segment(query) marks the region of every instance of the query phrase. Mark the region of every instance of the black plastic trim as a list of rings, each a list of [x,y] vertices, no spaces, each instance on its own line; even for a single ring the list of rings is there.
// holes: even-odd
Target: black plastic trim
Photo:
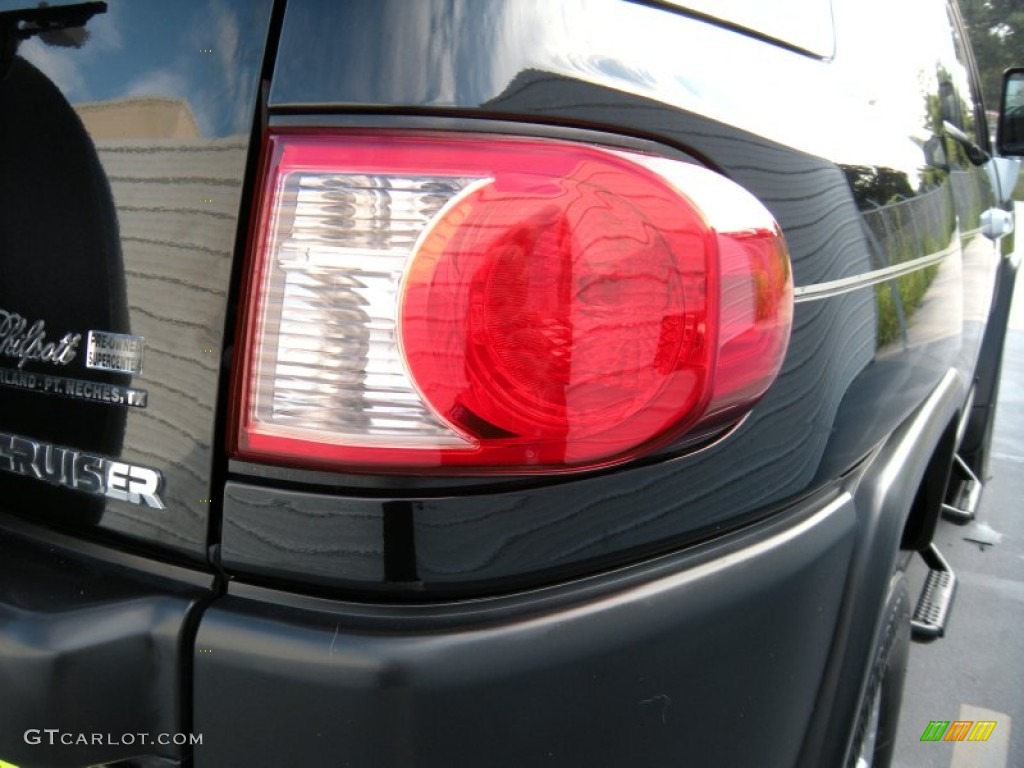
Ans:
[[[755,753],[761,766],[791,766],[802,743],[842,597],[856,519],[847,493],[826,500],[803,504],[760,524],[682,552],[565,584],[500,597],[420,605],[363,604],[296,595],[234,582],[203,618],[197,641],[212,652],[196,658],[196,729],[218,736],[196,750],[196,767],[244,764],[328,765],[340,755],[356,766],[534,765],[555,758],[558,765],[659,765],[683,758],[700,765],[742,765]],[[743,740],[726,736],[742,727]]]
[[[973,402],[967,417],[966,428],[958,450],[969,466],[982,480],[986,479],[990,445],[1001,377],[1003,352],[1008,329],[1008,324],[1019,267],[1015,256],[1001,258],[993,304],[983,338],[975,371],[975,385]]]
[[[190,705],[191,690],[181,680],[182,659],[192,652],[185,622],[203,596],[209,594],[212,576],[80,541],[50,531],[42,532],[23,522],[4,520],[0,535],[0,688],[3,692],[0,722],[0,756],[17,764],[45,768],[68,768],[150,754],[176,759],[183,755],[180,747],[121,743],[117,736],[126,733],[184,733],[190,727],[184,713]],[[112,734],[107,744],[26,743],[24,732],[45,727],[73,734]]]
[[[836,628],[829,664],[822,678],[817,705],[798,768],[844,764],[853,738],[853,728],[868,681],[872,659],[881,639],[881,611],[892,572],[902,567],[905,558],[899,549],[900,538],[931,460],[967,395],[967,385],[952,368],[926,400],[847,481],[846,487],[853,496],[857,517],[855,550],[850,562],[845,595]]]

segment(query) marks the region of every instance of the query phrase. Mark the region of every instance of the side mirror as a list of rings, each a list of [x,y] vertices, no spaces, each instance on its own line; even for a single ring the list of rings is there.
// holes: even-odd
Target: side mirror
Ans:
[[[1007,70],[1004,74],[1001,109],[999,115],[997,146],[1000,154],[1004,156],[1024,156],[1024,67],[1015,67]]]

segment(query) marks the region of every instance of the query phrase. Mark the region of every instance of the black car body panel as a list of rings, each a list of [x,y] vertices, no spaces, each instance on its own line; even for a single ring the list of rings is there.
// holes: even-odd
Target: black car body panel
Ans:
[[[9,324],[0,360],[0,691],[24,690],[24,697],[0,696],[0,759],[58,767],[141,756],[199,766],[252,765],[841,765],[848,759],[890,578],[903,546],[926,546],[939,504],[920,502],[923,487],[944,484],[958,437],[984,462],[1016,263],[983,234],[982,214],[1001,205],[977,153],[991,150],[957,11],[941,0],[906,3],[806,0],[807,24],[758,24],[759,12],[721,14],[700,4],[611,0],[272,0],[150,5],[110,0],[77,40],[12,20],[23,41],[0,81],[0,307]],[[705,165],[752,193],[777,219],[789,248],[796,294],[791,340],[781,373],[760,402],[732,429],[699,444],[676,443],[623,465],[582,472],[473,476],[313,469],[240,460],[229,452],[240,321],[268,132],[308,128],[323,132],[394,130],[551,138],[626,149]],[[24,743],[24,730],[34,727],[80,732],[160,731],[204,734],[202,744],[80,750]],[[75,356],[20,359],[13,315],[54,341],[79,333]],[[123,649],[139,670],[116,707],[101,686],[113,649]],[[49,633],[57,624],[87,633],[112,616],[110,634],[68,650]],[[115,370],[87,366],[90,330],[110,347]],[[77,599],[71,584],[94,578],[101,589]],[[66,705],[64,686],[76,691],[83,713]],[[128,390],[145,391],[145,406],[126,402]],[[0,0],[0,15],[24,6]]]
[[[142,542],[200,563],[205,558],[216,411],[227,301],[249,140],[271,10],[270,2],[223,3],[213,15],[205,3],[194,2],[161,9],[117,2],[89,21],[83,47],[58,46],[38,37],[27,40],[0,85],[4,107],[2,208],[4,269],[19,278],[5,279],[0,309],[43,324],[50,339],[71,332],[82,335],[76,358],[64,367],[3,358],[5,371],[28,371],[146,392],[146,407],[120,406],[121,393],[61,386],[62,397],[7,385],[3,391],[3,432],[81,450],[161,472],[163,510],[78,490],[0,471],[7,507],[18,498],[36,500],[31,516],[62,527]],[[143,337],[140,374],[86,368],[89,330]],[[5,1],[0,12],[25,5]]]
[[[903,56],[947,72],[946,87],[923,91],[915,68],[896,91],[916,99],[900,130],[875,129],[878,109],[859,93],[845,94],[836,86],[871,64],[862,42],[844,40],[859,30],[837,26],[844,49],[832,61],[797,53],[684,14],[627,2],[606,2],[599,10],[570,3],[419,3],[413,11],[402,3],[355,2],[342,5],[292,1],[285,15],[269,106],[281,125],[302,124],[305,114],[341,113],[319,125],[431,126],[448,130],[512,132],[510,120],[529,121],[528,131],[591,141],[626,136],[699,158],[750,190],[771,210],[787,236],[798,294],[792,339],[782,375],[740,429],[698,453],[597,477],[556,481],[541,494],[512,490],[481,501],[460,488],[454,498],[435,486],[420,500],[408,492],[415,542],[414,581],[437,586],[495,584],[535,572],[580,572],[640,551],[658,552],[774,508],[846,472],[911,413],[953,366],[968,389],[1000,259],[996,249],[977,232],[980,212],[994,203],[984,172],[968,163],[956,145],[941,138],[941,110],[971,115],[967,92],[952,100],[949,89],[968,90],[968,72],[957,60],[952,37]],[[300,543],[260,529],[263,516],[243,502],[241,489],[224,499],[225,555],[234,563],[250,557],[258,571],[286,561]],[[941,259],[942,280],[930,269],[913,301],[924,307],[906,307],[915,276],[851,290],[850,284],[899,262]],[[335,499],[336,515],[382,520],[395,503],[386,484],[369,498]],[[685,72],[652,41],[620,33],[630,29],[656,30],[652,38],[699,56],[702,66]],[[929,167],[925,139],[944,146],[955,166]],[[745,87],[756,72],[759,83],[806,82],[806,91]],[[836,117],[877,132],[870,142],[860,128],[838,142]],[[355,548],[383,551],[380,522]],[[831,109],[808,108],[807,94],[833,93]],[[345,579],[344,553],[339,553],[338,578]],[[622,500],[629,498],[631,514],[622,515]],[[313,524],[308,544],[323,534]],[[424,123],[423,112],[439,113]]]

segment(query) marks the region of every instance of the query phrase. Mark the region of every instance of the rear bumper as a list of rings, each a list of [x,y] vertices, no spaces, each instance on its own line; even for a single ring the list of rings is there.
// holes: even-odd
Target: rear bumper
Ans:
[[[894,563],[901,529],[934,447],[956,416],[964,386],[952,372],[921,409],[832,493],[804,500],[754,525],[669,555],[562,585],[505,596],[428,605],[359,604],[300,596],[234,582],[216,598],[209,577],[47,535],[46,544],[19,535],[0,534],[0,756],[24,766],[72,766],[138,754],[190,759],[200,768],[242,765],[366,766],[553,765],[575,766],[696,765],[820,766],[843,763],[878,625],[878,607]],[[185,732],[202,738],[192,751],[160,746],[134,750],[25,744],[27,728],[58,728],[76,733]]]
[[[792,509],[762,524],[678,554],[558,587],[505,597],[429,606],[373,606],[298,597],[237,584],[211,603],[211,577],[65,541],[66,547],[33,541],[31,529],[0,533],[0,757],[21,766],[78,766],[146,755],[145,765],[170,765],[193,754],[194,765],[408,766],[499,765],[629,766],[674,764],[792,766],[798,758],[815,707],[843,600],[856,524],[852,499],[846,492]],[[199,746],[177,746],[166,736],[202,737]]]
[[[596,766],[681,765],[785,767],[844,764],[882,626],[879,615],[899,553],[900,536],[930,461],[950,426],[957,423],[967,387],[951,370],[918,410],[842,480],[842,489],[794,505],[757,524],[676,553],[597,576],[504,597],[428,605],[367,605],[299,597],[236,583],[206,610],[198,626],[194,664],[194,729],[205,737],[195,752],[195,766],[302,764],[310,766]]]
[[[507,765],[629,766],[674,764],[792,766],[798,759],[819,692],[843,598],[854,537],[854,508],[846,493],[790,511],[763,524],[702,547],[595,578],[515,596],[437,606],[368,606],[294,597],[237,584],[203,614],[196,641],[194,730],[205,737],[195,752],[196,765],[402,766]]]
[[[162,735],[174,735],[183,729],[182,683],[183,639],[190,609],[205,591],[210,578],[124,556],[117,563],[93,558],[78,544],[73,551],[0,530],[0,758],[22,766],[64,768],[117,760],[138,755],[161,755],[173,759],[182,751]]]

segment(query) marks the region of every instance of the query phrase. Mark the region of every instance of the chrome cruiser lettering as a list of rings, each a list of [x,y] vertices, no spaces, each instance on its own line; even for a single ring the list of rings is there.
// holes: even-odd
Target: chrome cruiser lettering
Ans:
[[[38,320],[30,325],[28,320],[19,314],[0,309],[0,355],[17,359],[17,368],[22,368],[26,362],[33,361],[49,362],[59,365],[67,365],[75,358],[82,334],[68,332],[58,341],[47,341],[44,320]]]
[[[0,470],[38,480],[53,485],[163,510],[165,506],[159,495],[162,484],[162,476],[157,470],[121,462],[101,456],[38,441],[15,434],[0,432]]]

